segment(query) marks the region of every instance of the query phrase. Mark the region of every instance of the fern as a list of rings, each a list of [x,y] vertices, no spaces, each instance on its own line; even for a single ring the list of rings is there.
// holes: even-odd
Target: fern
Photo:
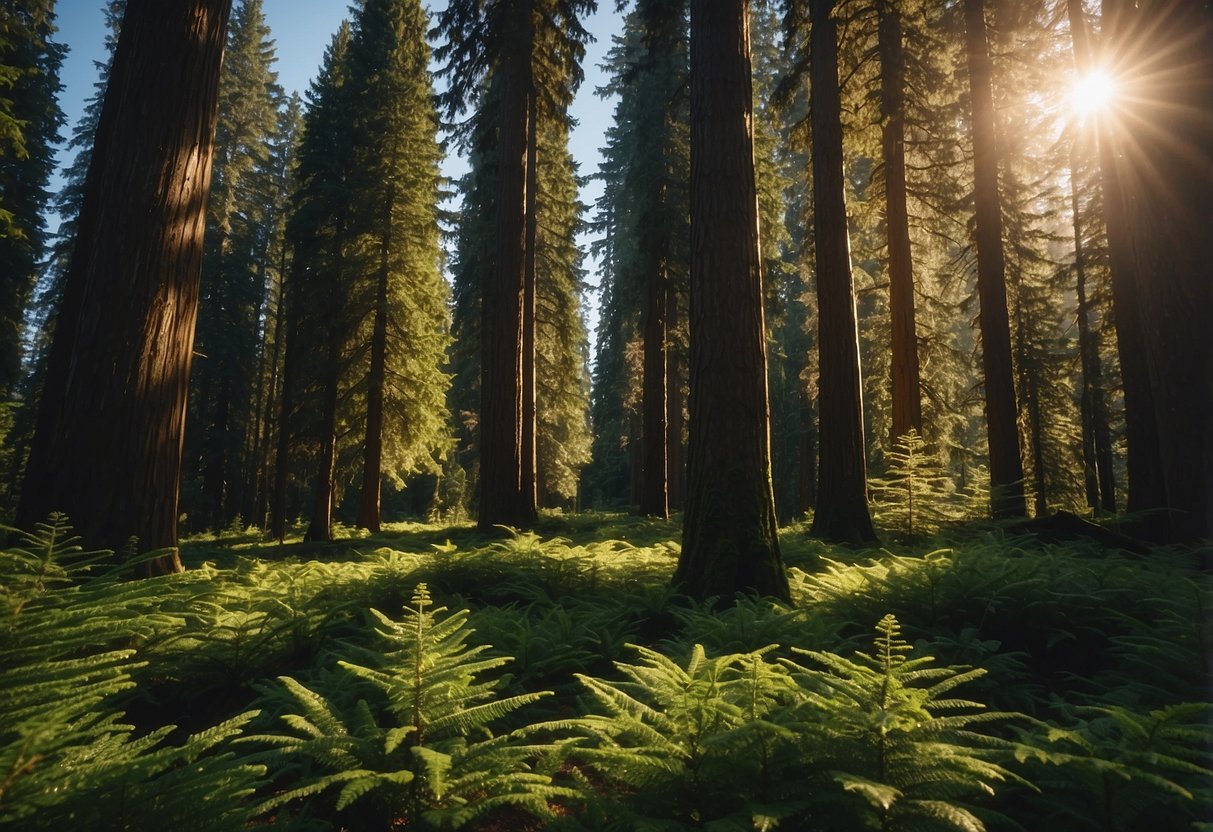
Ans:
[[[838,812],[850,828],[896,829],[949,829],[976,832],[985,828],[972,799],[993,794],[997,784],[1007,781],[1024,782],[1001,763],[1013,745],[973,730],[979,724],[1010,718],[1009,714],[983,712],[980,703],[948,697],[954,689],[981,676],[984,670],[934,666],[931,657],[909,658],[912,648],[901,638],[898,620],[887,614],[877,626],[873,650],[848,659],[831,653],[798,651],[817,666],[809,668],[785,659],[784,664],[805,693],[802,720],[814,766],[843,790],[824,797],[816,812],[827,818]]]
[[[1054,772],[1041,771],[1038,776],[1042,784],[1048,784],[1051,800],[1045,802],[1045,820],[1052,826],[1077,830],[1132,830],[1146,827],[1176,829],[1191,826],[1213,803],[1213,705],[1202,703],[1181,703],[1143,713],[1123,706],[1058,706],[1059,718],[1055,723],[1037,722],[1035,735],[1025,733],[1025,740],[1034,747],[1029,752],[1026,745],[1020,755],[1035,763],[1058,767]]]
[[[704,824],[718,828],[750,828],[756,817],[772,823],[797,811],[803,803],[793,798],[795,780],[786,773],[796,762],[789,754],[794,734],[783,722],[795,689],[785,668],[764,658],[772,647],[751,653],[709,658],[701,645],[695,645],[684,665],[652,650],[638,646],[639,664],[616,664],[628,681],[615,682],[579,675],[591,699],[591,714],[563,725],[586,737],[570,748],[571,757],[595,777],[611,784],[606,795],[591,798],[591,827],[632,828],[680,828],[684,824]]]
[[[369,803],[377,824],[406,823],[455,828],[498,808],[510,806],[539,815],[548,815],[548,800],[572,794],[569,790],[552,785],[550,776],[535,770],[532,761],[549,750],[530,742],[527,728],[495,736],[490,726],[543,694],[498,697],[498,681],[480,681],[481,677],[509,662],[507,658],[481,658],[486,647],[468,647],[467,610],[443,616],[445,608],[434,608],[426,586],[420,584],[399,623],[372,609],[387,651],[368,655],[368,665],[342,661],[337,664],[346,680],[360,683],[363,694],[351,705],[341,705],[334,687],[332,696],[285,677],[276,698],[292,707],[282,719],[292,732],[256,738],[278,748],[282,757],[309,760],[325,772],[263,804],[262,811],[341,785],[335,808],[340,812],[357,803]]]

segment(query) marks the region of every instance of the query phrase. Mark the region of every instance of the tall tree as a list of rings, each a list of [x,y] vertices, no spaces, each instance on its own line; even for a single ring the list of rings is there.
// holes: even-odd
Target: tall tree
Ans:
[[[1213,212],[1213,11],[1207,3],[1144,2],[1134,5],[1119,0],[1105,4],[1105,16],[1112,10],[1107,33],[1116,61],[1114,68],[1124,87],[1116,123],[1110,125],[1101,138],[1110,143],[1130,235],[1137,292],[1142,312],[1145,353],[1164,489],[1168,536],[1179,541],[1213,537],[1213,443],[1208,426],[1213,422],[1213,349],[1208,330],[1208,311],[1213,308],[1213,284],[1206,231]]]
[[[748,0],[691,0],[691,228],[692,233],[690,403],[687,504],[684,517],[683,548],[673,581],[693,597],[728,596],[741,590],[787,598],[789,589],[780,554],[770,470],[768,401],[762,276],[754,166],[753,119]]]
[[[998,148],[992,88],[992,65],[987,41],[984,0],[964,0],[963,7],[970,96],[978,270],[978,287],[988,443],[989,447],[992,513],[996,518],[1026,515],[1023,481],[1007,302],[1001,207],[998,180]]]
[[[417,0],[368,0],[358,12],[349,52],[352,132],[350,139],[357,149],[352,186],[359,197],[350,214],[357,231],[358,268],[354,279],[351,308],[354,317],[368,322],[356,345],[369,344],[369,357],[356,362],[356,389],[365,390],[365,424],[358,525],[376,532],[380,529],[381,490],[385,477],[401,488],[405,477],[424,470],[435,471],[438,457],[447,451],[445,400],[449,378],[441,371],[446,345],[446,283],[442,280],[437,209],[441,151],[437,141],[438,124],[429,72],[429,49],[425,41],[426,16]]]
[[[1088,288],[1088,255],[1086,237],[1086,219],[1081,193],[1080,177],[1087,166],[1083,164],[1083,151],[1089,148],[1091,139],[1098,141],[1093,124],[1077,123],[1072,125],[1067,135],[1070,193],[1074,247],[1074,269],[1082,383],[1080,404],[1082,421],[1083,477],[1088,507],[1114,513],[1116,505],[1113,455],[1099,334],[1092,322],[1094,304]],[[1092,72],[1092,59],[1085,13],[1081,0],[1067,0],[1066,5],[1074,67],[1080,77]]]
[[[187,425],[186,450],[201,494],[186,510],[200,515],[194,525],[220,528],[239,510],[240,470],[244,467],[243,444],[253,413],[246,405],[254,399],[261,307],[268,271],[268,245],[262,229],[273,206],[266,205],[266,183],[262,175],[277,126],[277,103],[281,96],[272,67],[276,59],[261,0],[244,0],[235,7],[229,29],[220,85],[211,196],[208,209],[196,345],[197,360],[191,379],[192,393]]]
[[[83,112],[73,128],[65,149],[75,155],[62,171],[63,183],[51,202],[61,221],[49,246],[43,270],[28,314],[30,350],[25,375],[16,392],[20,401],[14,414],[13,427],[5,441],[12,455],[5,472],[5,479],[12,495],[18,491],[29,451],[51,339],[54,331],[55,312],[63,293],[63,287],[70,263],[96,131],[126,0],[109,0],[104,10],[105,29],[105,59],[94,62],[98,77],[93,86],[95,92],[86,100]]]
[[[834,0],[811,0],[810,97],[817,293],[819,310],[819,383],[821,435],[818,498],[810,534],[835,542],[869,543],[877,540],[867,504],[866,464],[857,327],[845,199],[841,101],[838,77],[838,44]]]
[[[901,7],[895,0],[876,0],[881,79],[882,151],[881,155],[885,196],[884,218],[888,249],[889,307],[892,326],[891,348],[892,406],[892,441],[913,429],[922,433],[920,377],[915,312],[914,279],[907,201],[905,134],[906,127],[905,76],[906,70]]]
[[[27,527],[53,511],[66,511],[89,544],[122,549],[133,535],[143,550],[172,548],[172,552],[151,563],[152,571],[173,571],[182,568],[176,552],[178,488],[185,409],[195,321],[219,76],[231,0],[131,0],[128,4],[99,125],[74,254],[60,310],[17,520]]]
[[[311,514],[306,536],[309,540],[331,540],[332,518],[337,471],[339,412],[343,357],[351,334],[349,326],[350,274],[352,268],[351,181],[353,174],[348,53],[352,35],[348,20],[339,28],[325,54],[321,70],[307,93],[309,101],[296,171],[297,188],[287,232],[293,244],[292,267],[287,279],[286,346],[282,421],[277,466],[275,533],[284,533],[288,463],[294,448],[308,447],[304,460],[311,472]]]
[[[534,161],[538,139],[534,126],[545,108],[566,108],[582,78],[580,63],[588,35],[578,18],[596,8],[595,0],[500,0],[488,3],[457,0],[439,14],[437,29],[447,40],[436,52],[450,83],[442,98],[449,117],[464,112],[480,91],[481,80],[491,71],[500,87],[494,260],[482,290],[479,525],[486,529],[499,525],[527,526],[535,519],[534,360],[535,251],[528,252],[528,237],[535,237],[536,172],[528,173],[528,160]]]
[[[58,105],[59,71],[66,49],[53,41],[55,16],[53,0],[17,0],[0,11],[0,407],[9,400],[20,377],[23,341],[24,318],[46,242],[44,211],[50,199],[48,183],[55,166],[54,147],[65,119]]]

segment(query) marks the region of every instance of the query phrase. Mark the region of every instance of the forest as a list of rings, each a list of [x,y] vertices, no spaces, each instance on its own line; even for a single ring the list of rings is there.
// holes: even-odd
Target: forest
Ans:
[[[0,830],[879,830],[1213,831],[1213,4],[1195,0],[353,0],[303,96],[284,89],[263,0],[106,0],[93,93],[76,124],[64,116],[56,0],[10,0],[0,21]],[[592,170],[574,153],[574,100],[591,95],[613,114]],[[598,87],[584,82],[596,18],[616,19]]]

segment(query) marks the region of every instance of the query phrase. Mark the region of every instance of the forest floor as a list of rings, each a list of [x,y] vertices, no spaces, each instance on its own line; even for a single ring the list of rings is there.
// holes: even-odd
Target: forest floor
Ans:
[[[692,602],[668,586],[679,552],[680,526],[616,513],[545,515],[533,532],[478,533],[470,524],[388,523],[380,535],[342,528],[333,543],[267,542],[254,530],[197,536],[183,543],[184,574],[138,581],[102,574],[52,526],[3,554],[0,665],[0,827],[47,829],[68,821],[89,828],[215,828],[729,829],[1209,829],[1213,819],[1212,579],[1198,568],[1209,547],[1155,547],[1134,554],[1091,539],[1051,543],[1005,526],[972,524],[878,549],[832,547],[809,539],[802,524],[781,532],[794,603],[748,597],[726,605]]]

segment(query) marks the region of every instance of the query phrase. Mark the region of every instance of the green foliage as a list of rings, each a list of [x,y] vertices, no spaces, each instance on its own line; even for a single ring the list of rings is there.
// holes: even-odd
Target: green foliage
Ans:
[[[1157,828],[1184,828],[1196,822],[1201,805],[1208,807],[1213,796],[1213,703],[1182,703],[1144,712],[1120,706],[1060,706],[1065,728],[1052,723],[1038,725],[1036,734],[1026,740],[1041,750],[1023,753],[1039,766],[1057,766],[1058,771],[1030,770],[1031,774],[1049,793],[1047,821],[1051,826],[1077,830],[1128,830],[1153,826]]]
[[[63,517],[55,517],[24,537],[24,544],[0,553],[0,580],[6,603],[0,615],[4,638],[0,643],[0,826],[25,829],[58,829],[67,826],[94,829],[126,828],[243,829],[254,814],[247,799],[261,784],[265,769],[234,753],[229,743],[257,713],[244,713],[172,742],[173,724],[142,732],[124,721],[121,704],[137,683],[134,677],[149,665],[132,645],[176,621],[155,611],[173,589],[169,579],[130,584],[117,583],[113,569],[101,577],[85,577],[99,562],[112,559],[112,552],[82,552]]]
[[[81,551],[62,518],[53,518],[0,556],[0,826],[24,829],[78,824],[90,828],[359,828],[772,829],[1183,829],[1204,818],[1211,792],[1207,685],[1199,656],[1207,643],[1208,577],[1194,568],[1199,550],[1156,548],[1144,559],[1083,544],[1049,545],[989,529],[949,528],[951,547],[916,556],[828,549],[793,572],[795,608],[749,598],[718,610],[693,604],[668,588],[677,553],[673,525],[617,515],[544,516],[539,531],[492,539],[465,527],[400,524],[341,544],[269,546],[250,538],[201,538],[182,547],[187,573],[131,582],[108,553]],[[364,611],[405,606],[397,619]],[[458,607],[447,614],[424,588]]]
[[[916,430],[912,429],[898,438],[892,448],[885,452],[886,475],[881,478],[869,478],[869,485],[874,497],[874,509],[882,524],[910,539],[938,531],[943,525],[973,516],[973,496],[958,489],[951,473],[939,455],[932,452]],[[983,505],[977,516],[983,515],[987,509]]]
[[[627,680],[618,683],[578,674],[590,698],[590,715],[567,725],[587,738],[570,746],[571,758],[611,786],[591,801],[591,828],[647,829],[676,829],[698,824],[717,829],[745,829],[783,819],[804,806],[788,773],[796,758],[789,754],[794,736],[786,706],[796,691],[788,670],[763,658],[771,649],[709,658],[701,645],[695,645],[684,664],[653,650],[636,646],[641,663],[615,665]]]
[[[815,761],[843,791],[851,806],[841,810],[870,829],[951,829],[977,832],[985,828],[972,804],[973,798],[994,793],[996,784],[1018,779],[1008,768],[1010,743],[977,731],[979,724],[1011,718],[1012,714],[984,712],[981,703],[946,696],[956,688],[985,674],[983,669],[933,666],[933,657],[909,658],[911,646],[900,637],[900,626],[894,616],[886,614],[876,626],[876,638],[871,653],[857,653],[853,659],[817,651],[799,651],[824,671],[786,662],[794,677],[807,692],[805,726],[820,757]]]
[[[372,702],[361,696],[346,710],[287,676],[276,696],[301,712],[282,716],[292,733],[257,738],[278,747],[287,758],[305,758],[329,771],[273,798],[261,808],[269,809],[341,784],[335,807],[339,812],[364,797],[372,798],[380,822],[415,824],[436,828],[456,828],[504,805],[520,808],[542,816],[548,813],[546,800],[568,792],[552,785],[549,777],[533,770],[527,762],[541,750],[526,744],[526,730],[494,735],[488,726],[540,697],[540,693],[498,697],[496,681],[481,681],[479,677],[509,661],[505,658],[479,658],[485,647],[468,647],[467,609],[439,618],[445,607],[434,608],[425,584],[419,584],[399,623],[372,609],[378,632],[393,649],[371,657],[371,666],[341,661],[339,667],[377,695]],[[375,709],[391,722],[383,726]]]

